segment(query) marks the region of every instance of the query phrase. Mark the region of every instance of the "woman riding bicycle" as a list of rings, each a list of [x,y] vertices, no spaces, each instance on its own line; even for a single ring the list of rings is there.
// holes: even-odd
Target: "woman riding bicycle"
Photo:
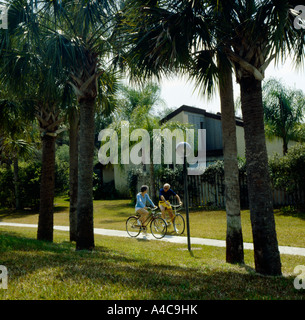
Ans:
[[[144,224],[148,217],[149,213],[147,210],[146,203],[148,202],[153,206],[151,207],[156,208],[155,204],[153,202],[150,198],[147,192],[148,192],[148,186],[146,185],[142,185],[140,191],[137,195],[136,198],[135,212],[140,214],[140,216],[139,220],[141,221],[142,225]]]

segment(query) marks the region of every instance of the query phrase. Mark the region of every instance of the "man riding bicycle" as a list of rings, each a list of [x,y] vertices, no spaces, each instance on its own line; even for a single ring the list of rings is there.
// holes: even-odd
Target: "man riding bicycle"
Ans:
[[[180,205],[182,205],[181,199],[180,199],[179,195],[175,193],[171,188],[170,190],[170,185],[167,183],[165,183],[163,187],[163,188],[160,189],[159,198],[159,207],[161,211],[162,215],[162,217],[165,221],[165,214],[166,210],[168,212],[172,223],[173,223],[174,217],[175,217],[172,211],[172,208],[170,204],[169,200],[171,196],[175,196],[178,200]]]

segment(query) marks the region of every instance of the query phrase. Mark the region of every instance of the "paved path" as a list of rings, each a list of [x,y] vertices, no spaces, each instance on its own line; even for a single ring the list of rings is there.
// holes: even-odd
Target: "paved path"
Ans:
[[[191,244],[203,245],[221,247],[225,247],[227,243],[223,240],[208,239],[202,238],[191,237]],[[97,228],[94,228],[94,233],[97,234],[107,236],[125,237],[129,237],[126,231]],[[305,256],[305,248],[294,247],[286,246],[279,246],[279,250],[281,254],[296,255]],[[174,243],[187,244],[187,237],[167,235],[160,240]],[[37,224],[24,224],[18,223],[0,222],[0,226],[24,227],[37,228]],[[156,240],[160,241],[148,233],[146,237],[142,233],[136,238],[151,240]],[[65,231],[69,231],[69,226],[54,226],[54,230]],[[249,250],[253,250],[253,244],[244,242],[244,249]]]

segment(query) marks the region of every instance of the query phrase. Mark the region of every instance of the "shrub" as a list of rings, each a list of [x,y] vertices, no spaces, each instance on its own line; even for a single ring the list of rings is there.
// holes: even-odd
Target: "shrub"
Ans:
[[[69,190],[69,163],[60,161],[60,160],[56,158],[55,167],[55,195],[58,195],[67,194]]]
[[[69,146],[64,144],[64,145],[58,147],[56,151],[55,164],[55,193],[56,195],[60,195],[68,193],[69,189]]]
[[[202,181],[208,182],[209,184],[214,185],[217,183],[217,176],[223,178],[224,174],[224,162],[219,160],[207,167],[201,177]]]
[[[37,162],[32,162],[28,163],[24,163],[20,166],[19,171],[19,177],[20,199],[21,205],[24,207],[28,207],[36,209],[39,208],[40,198],[40,185],[41,167],[41,163]]]
[[[277,189],[285,190],[289,194],[293,197],[294,203],[297,205],[304,204],[305,190],[305,145],[299,144],[290,148],[285,156],[281,157],[277,155],[269,160],[270,173],[273,185]]]
[[[138,192],[137,186],[138,188],[138,183],[139,179],[143,177],[143,170],[138,168],[134,168],[128,171],[128,186],[129,188],[132,201],[132,204],[135,204],[136,200],[136,196]]]
[[[5,168],[0,168],[0,205],[4,207],[11,207],[14,202],[15,197],[14,194],[14,189],[13,174],[12,170]]]
[[[115,188],[115,184],[114,181],[107,182],[102,184],[101,182],[102,182],[100,178],[99,179],[98,174],[94,173],[93,176],[93,196],[94,200],[110,200],[117,199],[118,197],[118,193]]]
[[[177,165],[174,169],[160,166],[157,170],[155,170],[156,177],[158,178],[160,185],[163,185],[164,183],[168,183],[172,185],[175,184],[175,189],[177,189],[176,185],[177,186],[179,185],[183,185],[183,166],[181,165]],[[159,185],[158,188],[160,187]]]
[[[20,204],[22,208],[28,207],[34,209],[38,209],[40,200],[40,188],[41,166],[41,162],[37,161],[33,162],[20,162],[18,171],[19,181],[19,190]],[[14,175],[11,167],[2,167],[0,170],[0,207],[15,207],[15,196]],[[69,163],[62,161],[56,154],[55,171],[55,195],[60,195],[67,192],[69,189]]]
[[[39,204],[40,190],[40,177],[41,167],[40,163],[28,162],[30,163],[21,163],[19,166],[19,191],[20,203],[22,207],[38,208]],[[0,205],[3,207],[15,207],[15,194],[13,173],[11,168],[0,168]]]

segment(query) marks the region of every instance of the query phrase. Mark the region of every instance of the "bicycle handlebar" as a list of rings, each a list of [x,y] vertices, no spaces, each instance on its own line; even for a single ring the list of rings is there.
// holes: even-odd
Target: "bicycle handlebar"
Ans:
[[[183,206],[179,204],[180,205],[170,205],[174,208],[178,208]]]
[[[154,211],[158,209],[157,205],[155,208],[147,207],[148,210]]]

